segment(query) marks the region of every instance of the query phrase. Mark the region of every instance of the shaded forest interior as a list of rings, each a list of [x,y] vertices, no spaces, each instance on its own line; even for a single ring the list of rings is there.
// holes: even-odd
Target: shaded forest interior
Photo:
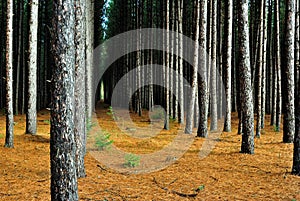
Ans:
[[[51,185],[46,194],[36,196],[41,199],[58,200],[100,199],[148,199],[158,189],[160,199],[171,199],[171,195],[188,199],[201,196],[216,199],[216,191],[206,189],[206,182],[217,182],[226,178],[237,186],[238,180],[228,178],[209,170],[210,177],[193,187],[185,194],[182,189],[172,190],[173,180],[167,188],[156,176],[143,161],[143,155],[147,153],[147,146],[153,148],[152,153],[164,150],[167,143],[171,144],[178,138],[172,135],[176,133],[184,139],[193,137],[193,144],[182,151],[187,151],[182,158],[174,157],[179,161],[162,171],[176,171],[179,166],[184,169],[199,172],[199,167],[188,156],[205,142],[214,141],[204,158],[211,165],[213,159],[221,161],[223,156],[242,168],[242,173],[235,169],[243,177],[252,181],[246,174],[252,167],[256,168],[252,176],[257,178],[260,174],[273,185],[277,182],[287,183],[281,177],[289,181],[289,190],[284,186],[286,194],[270,193],[271,187],[262,181],[262,189],[256,189],[266,194],[255,194],[251,199],[299,199],[300,149],[300,0],[227,1],[217,0],[172,1],[168,0],[100,0],[96,1],[72,0],[57,1],[35,0],[5,0],[0,3],[1,48],[0,67],[0,97],[1,119],[7,124],[1,124],[0,139],[7,149],[1,150],[8,163],[0,162],[4,175],[1,179],[8,186],[7,176],[13,181],[17,180],[6,167],[18,163],[23,153],[18,149],[29,142],[28,149],[42,149],[41,157],[50,156],[50,167],[42,170],[43,180]],[[80,179],[96,182],[89,180],[89,174],[96,176],[90,166],[98,171],[99,177],[109,180],[105,175],[110,174],[116,179],[123,177],[113,171],[113,166],[104,167],[107,161],[103,162],[93,155],[94,151],[101,155],[111,146],[120,148],[125,154],[125,166],[118,157],[110,162],[117,164],[118,170],[132,173],[142,169],[150,174],[144,178],[148,193],[146,198],[139,193],[107,190],[108,186],[98,192],[86,191],[100,195],[95,196],[85,195]],[[219,199],[245,199],[251,191],[235,197],[227,193],[219,194]],[[19,192],[7,193],[5,187],[0,192],[0,199],[17,198]],[[266,156],[273,157],[270,170],[263,170],[268,160]],[[14,164],[10,160],[11,153],[18,153]],[[156,138],[163,135],[172,136],[159,142]],[[226,172],[231,166],[224,170],[220,161],[217,170]],[[217,188],[222,189],[229,187],[222,183]],[[264,148],[274,150],[274,152],[262,152]],[[141,138],[148,138],[148,142],[135,140]],[[200,178],[191,173],[193,178],[193,182]],[[47,146],[35,141],[41,139]],[[194,164],[188,168],[185,162]],[[244,158],[248,163],[239,163]],[[230,188],[231,194],[237,189]],[[25,199],[33,199],[27,194]]]

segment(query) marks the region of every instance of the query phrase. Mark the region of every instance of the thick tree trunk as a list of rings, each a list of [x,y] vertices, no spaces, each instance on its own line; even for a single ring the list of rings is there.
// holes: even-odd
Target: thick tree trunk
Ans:
[[[295,21],[295,4],[294,0],[286,0],[286,19],[285,42],[286,64],[285,68],[286,76],[286,95],[284,120],[283,141],[285,143],[291,143],[294,141],[295,127],[295,122],[294,91],[294,86],[295,88],[294,79],[294,39],[295,39],[294,35],[295,31],[294,27]]]
[[[238,21],[239,19],[239,38],[240,60],[240,79],[241,103],[242,113],[243,131],[241,149],[241,153],[254,154],[254,123],[253,106],[253,102],[251,82],[251,78],[250,55],[249,40],[248,17],[248,0],[240,0],[239,3],[239,13],[238,11],[239,16]]]
[[[78,200],[78,194],[76,170],[75,155],[75,150],[76,148],[74,136],[75,96],[74,98],[75,66],[75,25],[74,0],[66,0],[58,2],[54,1],[54,11],[52,44],[55,64],[53,70],[52,85],[53,83],[52,94],[51,127],[50,132],[50,150],[51,172],[51,200]]]
[[[12,148],[14,147],[14,126],[13,105],[13,1],[11,0],[7,0],[7,12],[6,43],[6,132],[5,147]]]
[[[28,77],[28,105],[26,119],[26,133],[29,134],[36,134],[37,124],[37,53],[38,55],[37,49],[38,27],[38,0],[31,0],[30,24],[29,39],[29,64],[28,68],[29,72]]]

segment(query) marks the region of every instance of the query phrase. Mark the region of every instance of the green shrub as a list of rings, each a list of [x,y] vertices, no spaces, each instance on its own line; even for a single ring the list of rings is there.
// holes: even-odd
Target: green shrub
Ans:
[[[126,154],[125,157],[125,161],[124,166],[127,167],[131,168],[136,167],[140,165],[140,156],[133,154],[129,153],[131,154]]]
[[[110,134],[105,134],[101,133],[97,135],[96,138],[96,143],[95,141],[96,146],[99,150],[103,150],[110,147],[110,146],[113,142],[113,140],[110,140]]]

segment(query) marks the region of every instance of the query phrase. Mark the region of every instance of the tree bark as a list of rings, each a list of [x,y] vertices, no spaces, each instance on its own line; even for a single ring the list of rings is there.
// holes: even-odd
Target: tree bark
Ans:
[[[85,65],[86,60],[85,59],[85,37],[86,33],[85,20],[85,0],[75,0],[75,15],[76,19],[75,26],[75,41],[76,41],[75,45],[76,49],[75,78],[75,119],[74,121],[75,125],[75,129],[76,155],[76,159],[77,177],[81,178],[86,176],[85,171],[84,162],[86,139],[86,115],[85,110],[86,112],[85,100],[86,96],[85,95],[86,90],[85,83],[85,76],[86,72]]]
[[[74,0],[65,0],[63,1],[53,1],[54,11],[54,15],[52,24],[53,28],[52,43],[53,53],[55,64],[54,63],[52,82],[52,104],[51,117],[50,140],[51,181],[51,200],[78,200],[78,193],[75,158],[75,150],[76,148],[74,136],[75,96],[74,98],[75,66],[75,25]]]
[[[240,0],[239,3],[239,13],[238,11],[239,17],[239,46],[240,54],[239,52],[240,58],[240,87],[241,95],[240,99],[241,99],[242,116],[243,132],[242,136],[241,153],[254,154],[254,125],[253,104],[253,100],[251,82],[251,78],[250,55],[249,40],[248,17],[248,0]]]
[[[294,38],[295,31],[294,27],[295,21],[295,4],[294,0],[286,0],[286,16],[285,43],[286,63],[285,67],[286,77],[285,84],[286,82],[286,95],[284,120],[283,137],[283,143],[291,143],[294,141],[295,127],[295,122],[294,91],[294,86],[295,88],[294,79],[294,42],[295,36]]]
[[[28,105],[26,119],[26,133],[29,134],[36,134],[37,124],[37,54],[38,54],[37,50],[38,26],[38,0],[31,0],[30,24],[29,39],[29,64],[28,68],[29,72],[28,77]]]
[[[225,71],[225,83],[226,103],[226,110],[224,126],[224,131],[226,132],[230,132],[231,130],[231,79],[231,75],[232,55],[232,33],[233,21],[232,23],[233,17],[233,1],[231,0],[227,0],[229,1],[225,1],[225,23],[224,28],[225,26],[224,33],[224,46],[225,48],[223,56],[224,56],[223,62]]]
[[[6,40],[6,132],[5,147],[12,148],[14,147],[14,126],[13,105],[13,1],[11,0],[7,0],[7,9]]]

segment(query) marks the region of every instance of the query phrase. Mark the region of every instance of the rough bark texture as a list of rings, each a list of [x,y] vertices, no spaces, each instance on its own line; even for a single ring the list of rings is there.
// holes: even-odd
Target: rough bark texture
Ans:
[[[76,54],[75,77],[75,121],[74,119],[75,127],[75,131],[76,153],[76,158],[77,178],[85,177],[85,171],[84,162],[86,139],[86,117],[85,94],[86,90],[85,83],[85,72],[86,74],[85,65],[85,35],[86,30],[85,25],[85,0],[75,0],[75,12],[76,18],[75,31],[76,35],[75,36]]]
[[[75,52],[74,35],[75,25],[74,0],[65,0],[63,1],[54,1],[54,16],[52,24],[53,25],[52,46],[55,65],[54,63],[52,82],[52,103],[51,118],[50,141],[51,180],[51,200],[78,200],[78,193],[75,159],[75,148],[76,150],[74,135],[74,122],[75,110],[74,106],[75,100],[74,96],[75,60]]]
[[[6,132],[5,147],[13,148],[14,146],[14,126],[13,105],[13,2],[12,0],[8,0],[7,3],[7,15],[6,46]]]
[[[224,36],[224,46],[225,48],[223,56],[224,56],[223,61],[225,72],[225,83],[226,103],[226,110],[224,126],[224,131],[226,132],[230,132],[231,130],[231,74],[232,54],[232,35],[233,21],[232,23],[233,17],[233,1],[231,0],[227,0],[229,1],[225,1],[225,15]]]
[[[242,116],[243,132],[242,136],[241,153],[254,154],[254,123],[253,106],[253,102],[251,82],[250,54],[249,43],[248,17],[248,4],[247,0],[240,0],[239,3],[238,19],[239,21],[239,47],[240,53],[239,51],[240,59],[240,88],[241,94],[240,98],[241,102]]]
[[[37,124],[37,57],[38,53],[37,50],[38,28],[38,9],[39,5],[38,4],[38,0],[31,0],[30,24],[29,39],[29,50],[28,83],[28,106],[26,118],[26,133],[29,134],[36,134]]]
[[[187,134],[191,134],[193,130],[193,127],[194,111],[195,113],[194,109],[196,97],[197,83],[197,79],[198,67],[199,59],[198,55],[199,51],[199,42],[198,44],[199,36],[199,30],[200,32],[199,26],[200,8],[200,4],[199,0],[197,0],[196,3],[196,16],[197,16],[195,20],[196,20],[196,27],[195,40],[194,53],[193,68],[194,68],[192,76],[192,83],[190,99],[189,101],[187,114],[186,119],[186,124],[185,133]]]
[[[87,0],[86,3],[86,101],[87,119],[89,120],[91,119],[94,108],[92,107],[94,106],[93,102],[94,92],[93,67],[93,63],[94,37],[94,0]]]
[[[294,91],[294,49],[294,39],[295,11],[295,4],[294,0],[286,0],[286,28],[285,44],[286,64],[285,68],[286,76],[286,95],[284,120],[283,129],[283,143],[291,143],[294,141],[295,127],[295,122]]]
[[[199,40],[199,59],[200,61],[199,66],[198,89],[198,93],[199,115],[199,123],[197,132],[197,136],[200,137],[204,137],[204,138],[208,137],[208,131],[207,127],[208,123],[207,120],[208,120],[207,116],[208,118],[207,110],[208,112],[207,84],[207,58],[208,60],[207,55],[206,49],[207,45],[207,0],[202,0],[204,1],[200,1],[200,22],[199,27],[200,25]]]
[[[211,61],[212,59],[211,68],[211,74],[209,78],[207,79],[211,80],[211,87],[210,91],[211,101],[210,126],[210,130],[213,131],[217,130],[217,122],[218,118],[217,111],[217,1],[213,1],[212,4],[212,35],[211,33],[212,38]]]

